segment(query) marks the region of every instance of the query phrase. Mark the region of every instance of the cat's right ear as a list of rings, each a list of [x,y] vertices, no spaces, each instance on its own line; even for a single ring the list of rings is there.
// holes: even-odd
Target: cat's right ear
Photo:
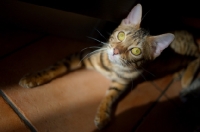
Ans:
[[[139,27],[141,22],[142,14],[142,6],[139,4],[137,4],[131,11],[126,18],[122,20],[121,24],[124,25],[128,25],[135,26]]]

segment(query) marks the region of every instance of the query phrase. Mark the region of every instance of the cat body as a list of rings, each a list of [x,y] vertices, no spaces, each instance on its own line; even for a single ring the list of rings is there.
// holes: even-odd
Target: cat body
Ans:
[[[190,84],[193,79],[194,76],[197,72],[199,66],[200,58],[200,54],[198,46],[198,44],[196,43],[192,34],[184,30],[179,30],[181,31],[174,31],[173,33],[175,36],[175,38],[171,44],[163,51],[161,56],[157,57],[154,61],[149,62],[148,65],[144,66],[145,69],[156,76],[157,77],[164,76],[167,74],[173,74],[177,72],[184,73],[184,75],[182,75],[182,87],[185,88]],[[147,75],[145,76],[148,76],[148,72]]]
[[[158,65],[163,64],[165,65],[159,67],[158,73],[165,69],[170,69],[167,66],[172,59],[169,59],[170,54],[163,55],[165,59],[160,59],[162,62],[158,63],[159,57],[158,57],[164,49],[168,47],[172,52],[180,55],[181,56],[187,56],[189,60],[185,61],[187,57],[183,57],[183,60],[177,59],[176,63],[181,63],[176,66],[172,66],[172,71],[175,70],[185,68],[187,72],[187,67],[190,62],[195,62],[189,69],[192,67],[194,74],[198,68],[194,69],[194,64],[196,67],[196,62],[200,63],[199,62],[199,53],[193,39],[192,35],[186,35],[188,33],[184,31],[174,33],[177,37],[174,41],[174,35],[170,33],[160,35],[156,36],[152,36],[146,31],[140,27],[141,18],[142,14],[142,8],[140,4],[138,4],[132,9],[127,18],[123,19],[120,25],[114,30],[107,43],[103,43],[104,45],[100,49],[90,52],[82,52],[78,54],[74,54],[56,63],[48,68],[38,72],[25,75],[20,81],[19,83],[22,87],[29,88],[35,87],[46,83],[57,77],[62,75],[70,71],[75,70],[81,68],[93,69],[99,72],[108,78],[111,82],[110,86],[106,92],[105,96],[102,100],[98,108],[96,116],[94,121],[97,128],[101,129],[105,127],[110,120],[112,112],[112,106],[115,102],[126,89],[131,82],[140,78],[147,73],[154,71],[156,71],[154,65],[157,61]],[[184,38],[186,43],[190,43],[190,50],[192,51],[179,49],[175,48],[181,43]],[[192,79],[186,83],[183,83],[185,86],[191,83]],[[171,54],[174,59],[176,58]],[[182,43],[184,49],[184,43]],[[171,41],[173,43],[170,45]]]

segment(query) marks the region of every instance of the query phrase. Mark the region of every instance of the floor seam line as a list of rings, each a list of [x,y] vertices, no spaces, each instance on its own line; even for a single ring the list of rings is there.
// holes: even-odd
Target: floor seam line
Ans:
[[[136,124],[133,128],[132,131],[133,132],[137,131],[137,130],[144,120],[146,116],[147,118],[148,115],[156,105],[162,96],[166,94],[165,93],[169,88],[174,81],[173,82],[173,78],[167,86],[166,86],[165,90],[162,91],[162,92],[158,97],[154,103],[153,101],[153,103],[149,108],[143,115],[141,118]],[[158,87],[156,85],[153,86]]]
[[[5,101],[12,109],[17,115],[24,123],[30,130],[32,132],[37,132],[36,128],[29,122],[26,118],[18,109],[15,105],[15,104],[12,103],[12,102],[2,90],[0,88],[0,94]]]

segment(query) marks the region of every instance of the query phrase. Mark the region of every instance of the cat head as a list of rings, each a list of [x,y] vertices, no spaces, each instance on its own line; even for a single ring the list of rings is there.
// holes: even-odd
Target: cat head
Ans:
[[[129,64],[134,64],[141,61],[141,62],[145,60],[153,60],[160,55],[163,50],[173,41],[174,37],[174,35],[170,33],[168,33],[156,36],[151,36],[148,32],[141,28],[140,27],[141,20],[142,16],[142,8],[140,4],[137,4],[131,11],[126,18],[122,20],[120,25],[116,28],[112,34],[109,39],[109,45],[108,52],[109,60],[114,63],[122,65],[124,64],[128,65]]]

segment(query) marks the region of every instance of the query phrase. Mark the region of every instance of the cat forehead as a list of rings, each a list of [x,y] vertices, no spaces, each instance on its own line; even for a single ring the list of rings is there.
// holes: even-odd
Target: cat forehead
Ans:
[[[130,32],[134,33],[135,32],[139,29],[137,29],[131,26],[120,26],[114,30],[114,33],[120,31],[124,31],[125,33]]]
[[[140,38],[143,38],[149,35],[149,34],[150,33],[142,28],[137,29],[132,27],[126,26],[124,27],[118,27],[118,28],[114,30],[113,35],[117,35],[120,31],[123,31],[126,35],[130,35],[131,33],[132,37]]]
[[[113,38],[114,37],[117,42],[117,39],[118,41],[117,36],[120,32],[124,32],[126,37],[125,36],[125,41],[121,42],[127,46],[132,46],[130,45],[137,46],[138,46],[143,43],[146,39],[146,38],[149,34],[146,30],[139,28],[141,29],[136,29],[128,27],[124,28],[117,28],[113,33],[111,37]]]

